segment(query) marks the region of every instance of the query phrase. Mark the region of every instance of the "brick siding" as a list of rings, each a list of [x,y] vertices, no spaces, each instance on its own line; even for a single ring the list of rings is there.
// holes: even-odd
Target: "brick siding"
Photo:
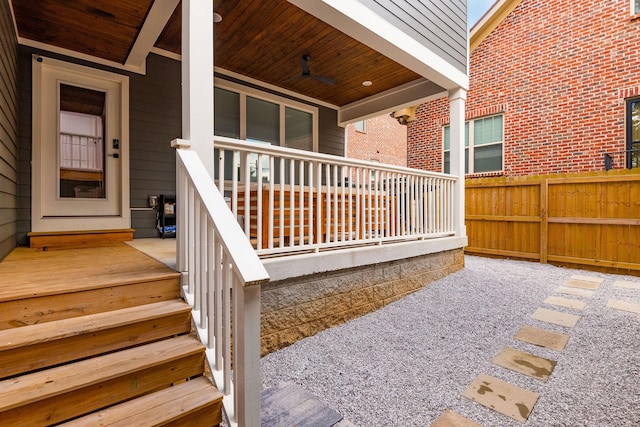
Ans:
[[[559,0],[523,0],[470,55],[470,87],[466,104],[467,118],[474,118],[500,111],[504,112],[504,176],[603,170],[603,153],[625,151],[625,98],[640,96],[640,18],[630,16],[630,0],[585,0],[578,3]],[[408,125],[408,166],[437,171],[442,171],[442,126],[449,121],[449,100],[442,99],[420,106],[417,111],[416,120]]]
[[[353,124],[347,126],[347,157],[370,161],[376,161],[382,163],[403,166],[407,166],[407,127],[399,124],[396,120],[388,115],[384,115],[366,120],[366,132],[357,132]]]

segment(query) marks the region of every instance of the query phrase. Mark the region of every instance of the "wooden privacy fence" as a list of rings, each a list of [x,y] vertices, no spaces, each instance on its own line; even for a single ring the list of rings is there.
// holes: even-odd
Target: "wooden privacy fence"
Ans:
[[[526,259],[603,269],[640,275],[640,173],[629,171],[611,171],[585,174],[550,175],[519,178],[491,178],[466,180],[466,223],[469,242],[466,252],[470,253]]]

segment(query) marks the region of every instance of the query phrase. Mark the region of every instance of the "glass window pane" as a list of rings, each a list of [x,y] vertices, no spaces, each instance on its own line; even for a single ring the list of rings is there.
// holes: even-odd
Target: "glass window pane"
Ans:
[[[445,126],[443,131],[444,133],[443,139],[445,140],[443,142],[444,146],[444,150],[449,150],[450,148],[450,126]]]
[[[469,172],[469,149],[465,149],[465,174],[468,174]]]
[[[450,173],[450,152],[446,151],[448,152],[444,152],[444,168],[443,172],[446,173]]]
[[[465,122],[465,147],[468,147],[469,145],[469,122]]]
[[[247,96],[246,100],[247,118],[247,140],[265,142],[275,145],[279,145],[279,105],[277,104]]]
[[[482,119],[478,119],[474,121],[474,146],[498,142],[502,142],[502,123],[503,119],[502,116],[495,116]]]
[[[631,108],[631,130],[632,134],[631,136],[632,142],[640,142],[640,101],[632,103]]]
[[[481,119],[474,121],[474,145],[478,145],[483,143],[484,139],[484,121]]]
[[[285,109],[285,143],[286,147],[303,150],[313,151],[313,127],[312,114],[310,113],[287,107]]]
[[[218,88],[214,88],[215,101],[214,112],[214,133],[216,135],[234,138],[240,138],[240,104],[239,99],[240,97],[238,93]]]
[[[496,144],[488,146],[474,148],[474,173],[490,172],[502,170],[502,144]]]
[[[640,0],[635,0],[635,7],[634,14],[640,14]]]
[[[495,116],[493,119],[493,142],[498,142],[503,140],[503,116],[501,115],[499,116]]]

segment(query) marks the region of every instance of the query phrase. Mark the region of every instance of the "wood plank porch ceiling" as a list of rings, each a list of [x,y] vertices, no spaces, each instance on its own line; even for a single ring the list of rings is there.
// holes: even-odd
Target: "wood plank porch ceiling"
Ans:
[[[223,17],[223,21],[214,25],[215,66],[338,106],[342,106],[421,78],[420,76],[284,0],[214,0],[214,10]],[[61,2],[57,0],[12,0],[19,36],[31,40],[124,64],[152,5],[154,0],[112,0],[108,1],[78,0]],[[180,3],[155,44],[157,48],[176,54],[180,54],[181,8]],[[336,80],[334,85],[310,78],[302,78],[300,59],[305,54],[312,56],[309,65],[311,74]],[[374,84],[366,88],[361,82],[370,80]]]

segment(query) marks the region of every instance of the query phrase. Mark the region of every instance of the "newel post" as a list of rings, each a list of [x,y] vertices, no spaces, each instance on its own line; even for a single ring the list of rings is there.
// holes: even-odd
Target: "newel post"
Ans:
[[[234,313],[234,351],[236,355],[234,360],[236,396],[235,405],[236,422],[241,426],[259,426],[261,413],[261,388],[260,347],[261,340],[260,333],[260,317],[261,285],[243,286],[236,281],[233,295],[235,308]]]
[[[451,174],[459,177],[454,188],[454,221],[456,236],[466,237],[465,214],[465,112],[465,106],[467,91],[461,88],[457,88],[449,91],[450,113],[450,147],[451,152],[450,163],[450,168]]]

